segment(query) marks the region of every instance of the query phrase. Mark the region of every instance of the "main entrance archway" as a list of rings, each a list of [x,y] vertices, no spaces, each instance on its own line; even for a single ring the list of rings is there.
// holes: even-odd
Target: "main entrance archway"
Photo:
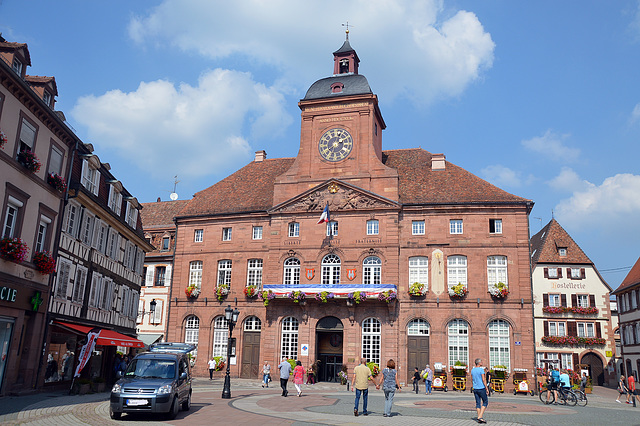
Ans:
[[[589,373],[593,384],[601,386],[604,384],[604,371],[603,364],[601,358],[597,355],[593,353],[588,353],[582,357],[581,364],[589,364]]]
[[[320,361],[317,372],[318,376],[318,381],[338,381],[338,374],[341,370],[343,361],[343,332],[344,328],[342,322],[337,318],[330,315],[319,320],[316,329],[316,346],[317,360]]]

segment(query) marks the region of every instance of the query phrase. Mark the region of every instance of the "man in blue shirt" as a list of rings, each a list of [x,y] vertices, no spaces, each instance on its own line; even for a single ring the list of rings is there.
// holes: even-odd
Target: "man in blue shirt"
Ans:
[[[551,365],[549,375],[549,382],[547,386],[548,391],[553,391],[555,399],[554,404],[558,404],[558,397],[557,388],[560,382],[560,374],[558,368]],[[547,399],[548,401],[548,394]]]
[[[282,390],[282,396],[286,398],[288,393],[287,388],[288,379],[291,373],[291,365],[288,361],[286,357],[282,357],[282,361],[278,366],[280,373],[280,382]]]
[[[475,368],[471,369],[471,374],[473,386],[473,391],[476,402],[476,407],[478,416],[477,421],[479,423],[486,423],[483,417],[483,415],[488,405],[487,386],[481,358],[477,358],[475,361]]]

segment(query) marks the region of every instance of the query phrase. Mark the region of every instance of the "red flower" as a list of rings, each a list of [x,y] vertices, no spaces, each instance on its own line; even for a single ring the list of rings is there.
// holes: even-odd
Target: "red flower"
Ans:
[[[33,261],[36,267],[36,269],[44,275],[47,275],[55,272],[56,268],[55,269],[56,263],[51,254],[45,251],[40,252],[36,252],[33,257]]]

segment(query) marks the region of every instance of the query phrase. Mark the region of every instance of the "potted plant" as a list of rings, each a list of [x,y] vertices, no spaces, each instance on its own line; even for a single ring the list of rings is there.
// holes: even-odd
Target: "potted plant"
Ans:
[[[19,238],[5,238],[0,241],[0,257],[13,262],[17,263],[21,263],[25,260],[28,250],[28,246]]]
[[[200,293],[200,289],[197,285],[193,284],[190,284],[185,290],[185,292],[188,298],[196,298],[198,297]]]
[[[218,284],[218,285],[215,290],[216,298],[221,302],[225,299],[229,292],[229,286],[226,284]]]
[[[358,304],[367,299],[367,293],[363,291],[354,291],[356,292],[352,292],[347,295],[348,302],[352,304]]]
[[[425,296],[426,292],[425,285],[419,282],[413,282],[415,283],[411,284],[408,291],[410,296],[419,297]]]
[[[504,299],[509,293],[508,286],[501,282],[499,282],[495,284],[490,288],[489,287],[489,292],[493,298],[498,299]]]
[[[49,173],[47,176],[47,183],[57,190],[58,191],[63,193],[66,188],[66,183],[62,177],[55,173]]]
[[[258,287],[255,285],[247,285],[244,290],[245,296],[249,298],[253,298],[257,296],[258,294]]]
[[[451,298],[454,299],[461,299],[465,297],[467,295],[468,291],[467,286],[461,283],[457,283],[459,284],[450,287],[448,291]]]
[[[379,366],[377,363],[369,362],[367,362],[366,366],[370,369],[372,377],[377,377],[380,371]]]
[[[56,263],[52,256],[49,252],[45,251],[36,252],[33,257],[33,262],[36,268],[41,274],[46,275],[50,274],[55,272],[56,268]]]
[[[388,304],[393,301],[395,301],[397,296],[396,294],[397,293],[392,290],[389,290],[379,293],[378,298],[380,301],[384,301]]]
[[[334,298],[335,297],[334,293],[325,291],[323,291],[319,293],[316,293],[315,298],[318,301],[322,303],[327,303],[328,301],[329,300]]]
[[[293,291],[289,293],[288,297],[293,300],[294,303],[300,303],[305,301],[305,297],[306,297],[305,293],[301,291]]]
[[[267,291],[265,290],[261,292],[260,291],[259,295],[262,300],[265,307],[267,307],[268,306],[270,301],[274,299],[275,299],[275,294],[270,290]]]
[[[347,383],[348,379],[348,374],[346,365],[344,365],[343,364],[342,369],[338,374],[338,376],[340,380],[341,385],[345,385]]]
[[[214,359],[216,362],[216,366],[215,371],[222,371],[225,367],[226,366],[225,361],[226,358],[222,356],[218,356],[214,357]]]
[[[40,170],[41,164],[35,154],[31,150],[27,148],[26,150],[20,151],[17,158],[20,163],[29,170],[34,173],[36,173]]]

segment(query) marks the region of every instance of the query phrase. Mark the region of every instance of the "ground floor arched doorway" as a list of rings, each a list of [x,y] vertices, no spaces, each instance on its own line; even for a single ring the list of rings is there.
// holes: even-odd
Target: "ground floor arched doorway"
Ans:
[[[319,320],[316,329],[316,360],[320,361],[317,365],[317,381],[339,381],[338,374],[341,370],[343,362],[343,333],[344,328],[342,322],[337,318],[330,315]]]
[[[244,321],[243,332],[243,340],[241,356],[241,367],[240,378],[261,378],[262,369],[262,365],[260,361],[261,320],[254,316],[248,318]]]
[[[593,353],[588,353],[582,357],[581,364],[587,364],[589,367],[589,374],[592,379],[592,384],[602,386],[604,383],[604,369],[603,364],[601,358],[597,355]]]

